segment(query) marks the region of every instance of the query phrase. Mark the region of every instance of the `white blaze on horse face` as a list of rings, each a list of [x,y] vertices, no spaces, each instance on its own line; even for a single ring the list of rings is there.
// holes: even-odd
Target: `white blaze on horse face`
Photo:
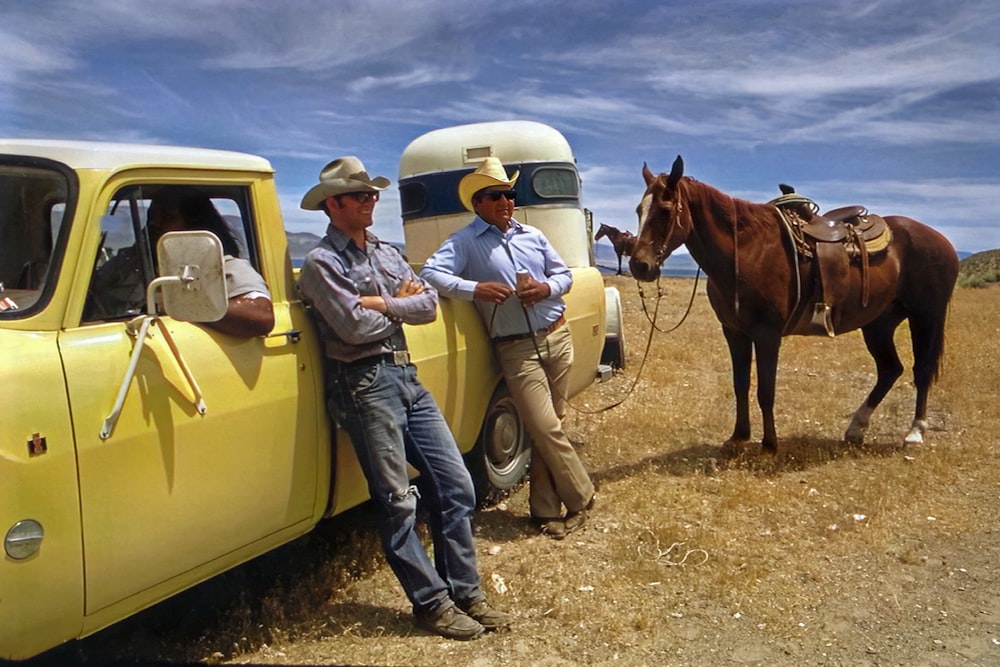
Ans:
[[[639,222],[638,229],[638,234],[641,235],[643,231],[646,222],[649,216],[652,204],[652,194],[646,193],[640,203],[638,209]]]

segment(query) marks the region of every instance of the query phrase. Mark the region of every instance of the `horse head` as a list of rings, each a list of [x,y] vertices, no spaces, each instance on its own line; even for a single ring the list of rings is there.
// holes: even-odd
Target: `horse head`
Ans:
[[[602,223],[599,228],[594,238],[595,243],[603,237],[607,236],[609,239],[611,230],[608,225]]]
[[[681,197],[681,187],[684,168],[682,157],[678,156],[673,163],[671,173],[654,175],[644,163],[642,171],[647,187],[637,210],[639,221],[639,231],[629,264],[633,276],[639,280],[652,281],[658,277],[661,265],[672,252],[686,241],[691,229],[690,216],[686,213]]]

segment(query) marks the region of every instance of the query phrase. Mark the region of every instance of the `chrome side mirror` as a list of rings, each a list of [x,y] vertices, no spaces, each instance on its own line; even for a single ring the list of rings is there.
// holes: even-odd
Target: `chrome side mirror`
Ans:
[[[158,242],[157,249],[159,277],[150,283],[147,296],[147,303],[151,309],[155,309],[155,291],[159,288],[162,293],[162,301],[165,312],[174,319],[195,322],[211,322],[220,320],[227,312],[228,298],[225,277],[222,245],[218,237],[207,231],[168,232]]]

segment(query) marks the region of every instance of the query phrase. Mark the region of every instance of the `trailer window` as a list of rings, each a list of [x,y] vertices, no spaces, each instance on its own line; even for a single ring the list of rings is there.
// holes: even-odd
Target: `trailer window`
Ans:
[[[416,182],[401,184],[399,188],[400,192],[401,210],[404,218],[418,214],[424,211],[428,205],[428,195],[426,186],[422,183]]]
[[[533,172],[531,182],[532,189],[540,197],[548,199],[555,198],[570,198],[575,199],[579,197],[579,180],[575,169],[563,167],[542,167]]]

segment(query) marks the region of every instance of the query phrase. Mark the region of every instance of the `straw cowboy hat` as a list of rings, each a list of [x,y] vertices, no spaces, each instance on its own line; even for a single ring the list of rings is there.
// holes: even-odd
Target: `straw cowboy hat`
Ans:
[[[357,157],[349,156],[336,159],[325,166],[320,173],[319,183],[311,188],[303,197],[300,205],[303,210],[322,210],[324,201],[329,197],[350,192],[373,191],[380,191],[386,189],[390,184],[390,179],[383,177],[370,178],[362,163]]]
[[[474,211],[472,200],[473,195],[480,190],[493,186],[500,186],[513,187],[519,176],[519,170],[509,179],[501,161],[496,156],[489,156],[484,159],[477,169],[461,179],[458,188],[459,198],[468,211]]]

